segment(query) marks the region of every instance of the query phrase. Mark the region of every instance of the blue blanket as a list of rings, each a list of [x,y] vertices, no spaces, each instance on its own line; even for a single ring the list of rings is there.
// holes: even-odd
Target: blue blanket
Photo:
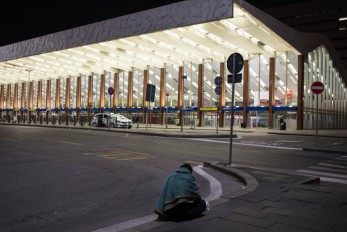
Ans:
[[[174,207],[179,204],[184,202],[193,201],[201,199],[199,192],[198,186],[196,185],[195,178],[189,171],[186,167],[181,167],[176,170],[175,173],[169,176],[162,187],[160,195],[155,207],[154,212],[160,215],[164,215],[166,211]]]

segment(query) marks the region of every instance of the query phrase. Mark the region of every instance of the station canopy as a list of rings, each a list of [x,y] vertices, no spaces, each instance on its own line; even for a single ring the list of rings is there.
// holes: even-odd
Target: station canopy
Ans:
[[[263,23],[237,4],[234,3],[233,17],[225,19],[154,32],[107,41],[56,51],[4,61],[0,62],[0,84],[20,83],[28,81],[28,70],[33,70],[29,80],[33,81],[53,79],[84,75],[90,75],[94,73],[103,74],[109,72],[114,73],[139,69],[146,70],[150,65],[161,68],[171,64],[177,66],[182,66],[184,62],[203,63],[203,59],[212,59],[219,62],[225,62],[230,55],[235,52],[240,53],[244,59],[250,59],[261,54],[271,57],[275,57],[277,52],[284,52],[288,51],[298,55],[300,54],[296,49],[275,33]]]

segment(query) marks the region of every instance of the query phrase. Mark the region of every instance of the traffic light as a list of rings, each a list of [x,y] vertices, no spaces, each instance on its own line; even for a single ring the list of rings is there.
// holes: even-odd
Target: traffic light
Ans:
[[[215,92],[217,95],[221,95],[222,91],[222,85],[221,87],[223,80],[223,78],[219,76],[218,75],[215,79],[216,89],[215,87]]]

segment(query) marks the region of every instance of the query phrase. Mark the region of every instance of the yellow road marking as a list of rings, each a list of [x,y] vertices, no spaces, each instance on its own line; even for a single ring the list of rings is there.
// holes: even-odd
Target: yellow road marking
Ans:
[[[116,150],[107,151],[96,153],[82,153],[85,155],[92,155],[98,157],[107,159],[112,160],[126,160],[130,161],[137,160],[143,160],[148,159],[150,158],[148,154],[137,152],[131,152],[118,149],[114,149]]]
[[[196,164],[200,165],[204,164],[202,162],[190,161],[185,161],[188,163]]]
[[[58,142],[67,144],[76,145],[84,145],[80,143],[75,143],[66,141],[55,141]]]

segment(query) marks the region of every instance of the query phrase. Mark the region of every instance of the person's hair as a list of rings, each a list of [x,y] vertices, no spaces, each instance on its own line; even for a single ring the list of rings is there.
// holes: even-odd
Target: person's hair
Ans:
[[[192,174],[193,170],[193,169],[191,165],[187,163],[184,163],[184,164],[180,166],[180,168],[183,167],[187,168]]]

